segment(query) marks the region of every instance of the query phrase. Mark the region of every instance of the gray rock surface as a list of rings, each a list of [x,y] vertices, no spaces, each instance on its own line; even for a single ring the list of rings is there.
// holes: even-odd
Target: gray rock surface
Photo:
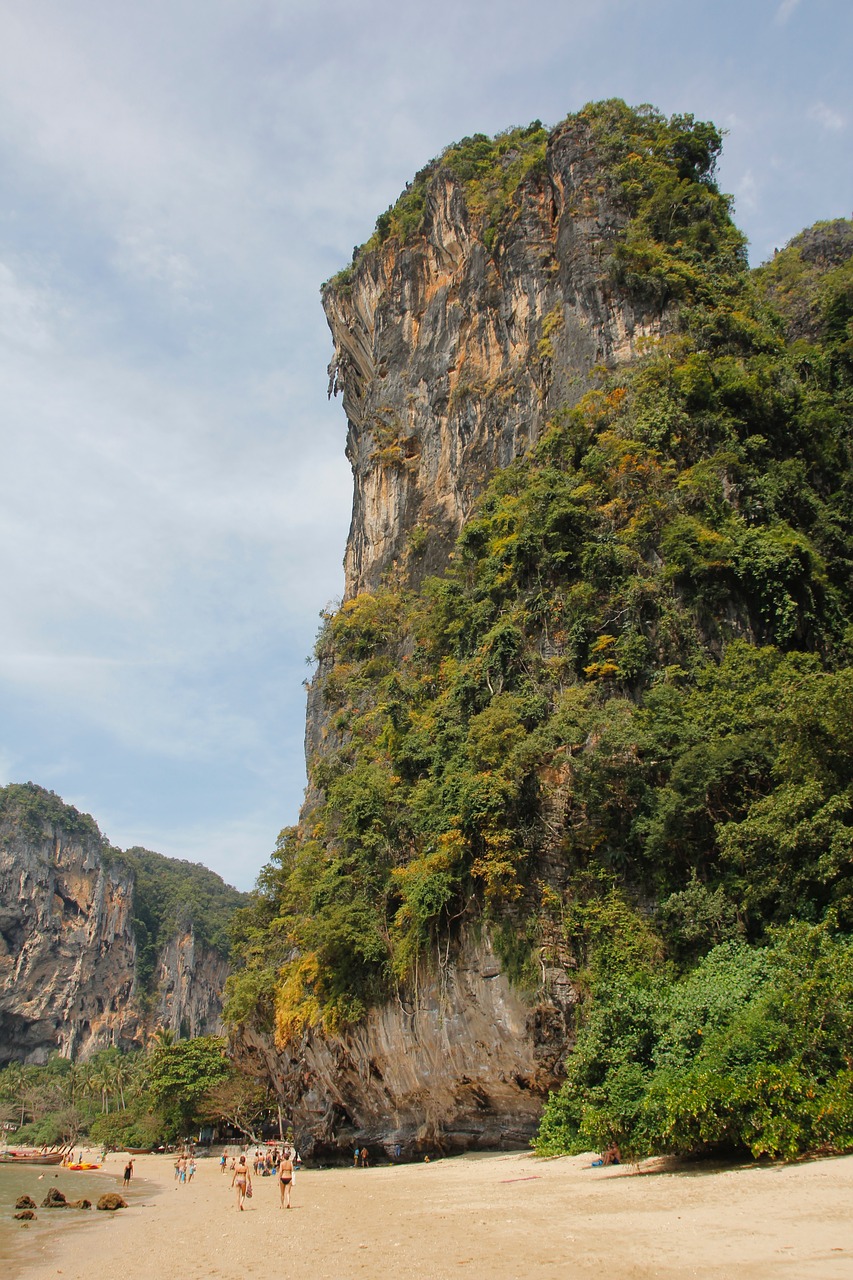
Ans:
[[[171,938],[159,952],[154,997],[143,998],[136,979],[136,943],[132,922],[133,872],[107,851],[94,823],[71,830],[48,820],[36,831],[9,817],[0,820],[0,1065],[13,1060],[40,1063],[57,1049],[63,1056],[84,1059],[96,1050],[113,1045],[126,1049],[142,1046],[148,1032],[161,1026],[196,1034],[221,1030],[221,998],[228,964],[217,952],[198,946],[191,933]]]
[[[357,1140],[392,1154],[398,1144],[404,1156],[525,1145],[537,1123],[543,1098],[559,1081],[562,1055],[571,1043],[574,991],[562,972],[548,974],[539,992],[521,992],[510,984],[487,938],[469,938],[457,954],[439,957],[416,990],[371,1012],[361,1025],[336,1037],[308,1031],[299,1043],[278,1051],[268,1037],[243,1031],[240,1052],[270,1076],[294,1124],[305,1155],[321,1156],[342,1152]]]

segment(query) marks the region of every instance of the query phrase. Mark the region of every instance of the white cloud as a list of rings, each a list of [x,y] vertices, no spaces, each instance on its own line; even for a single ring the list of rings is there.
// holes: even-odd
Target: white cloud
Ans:
[[[734,185],[737,211],[741,216],[746,212],[754,211],[758,207],[760,195],[759,184],[752,169],[748,169],[740,175]]]
[[[120,270],[165,287],[178,298],[187,299],[198,273],[187,255],[162,240],[154,229],[149,227],[130,227],[119,232],[115,262]]]
[[[53,323],[57,315],[58,299],[47,290],[21,280],[18,273],[7,263],[0,262],[0,343],[19,352],[21,348],[41,355],[53,346]]]
[[[799,5],[800,0],[782,0],[777,9],[773,20],[780,25],[785,25]]]
[[[825,103],[820,101],[813,104],[809,109],[808,116],[828,132],[840,132],[846,127],[846,119],[842,114]]]

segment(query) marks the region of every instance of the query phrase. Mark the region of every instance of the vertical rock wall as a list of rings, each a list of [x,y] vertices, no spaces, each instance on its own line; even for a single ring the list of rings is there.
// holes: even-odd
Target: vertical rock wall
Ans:
[[[395,238],[362,256],[343,282],[331,281],[322,298],[334,342],[330,389],[342,394],[348,425],[347,451],[354,477],[353,512],[345,559],[347,597],[375,588],[394,565],[412,579],[441,567],[476,498],[494,472],[525,452],[541,433],[550,416],[576,402],[587,388],[589,373],[597,363],[614,364],[635,354],[637,341],[662,329],[664,318],[643,313],[610,283],[606,261],[626,217],[612,199],[583,121],[570,120],[550,137],[546,174],[528,178],[516,193],[514,210],[489,250],[478,236],[478,221],[467,212],[463,185],[439,165],[427,192],[423,234],[403,248]]]
[[[221,1031],[221,1000],[228,964],[217,952],[198,946],[191,934],[170,939],[158,955],[156,985],[151,994],[140,992],[136,977],[136,944],[133,925],[133,873],[106,845],[90,818],[64,826],[48,821],[36,826],[9,816],[0,821],[0,1065],[9,1061],[44,1062],[52,1051],[80,1060],[111,1044],[124,1049],[141,1047],[149,1031],[163,1025],[187,1036]]]
[[[496,471],[526,453],[555,415],[574,404],[588,390],[593,367],[631,359],[641,339],[664,331],[667,316],[645,314],[611,283],[608,260],[625,223],[583,121],[574,118],[552,133],[544,168],[524,180],[490,245],[466,204],[465,187],[439,161],[428,184],[422,232],[404,247],[394,238],[359,255],[351,270],[325,286],[323,300],[334,343],[329,390],[342,393],[354,483],[353,512],[345,559],[347,599],[378,588],[384,580],[406,585],[442,569],[479,494]],[[538,991],[519,991],[509,981],[487,938],[468,935],[436,962],[415,990],[370,1013],[361,1026],[336,1036],[307,1032],[300,1042],[276,1050],[268,1036],[244,1031],[243,1048],[267,1068],[306,1146],[325,1152],[360,1139],[414,1151],[438,1147],[448,1150],[528,1140],[548,1089],[558,1081],[563,1056],[572,1043],[574,996],[571,973],[559,967],[543,971]],[[322,663],[309,693],[305,748],[309,759],[341,745],[322,694],[327,671]],[[302,819],[307,825],[316,796],[309,789]]]
[[[241,1054],[271,1079],[296,1127],[302,1152],[319,1158],[350,1149],[355,1139],[393,1154],[397,1145],[407,1154],[525,1146],[538,1121],[544,1096],[559,1083],[562,1055],[572,1042],[574,991],[562,972],[546,975],[547,990],[521,992],[510,984],[487,937],[467,938],[453,956],[440,957],[418,986],[396,1002],[372,1010],[361,1025],[335,1037],[308,1030],[300,1042],[277,1051],[268,1036],[242,1031]]]

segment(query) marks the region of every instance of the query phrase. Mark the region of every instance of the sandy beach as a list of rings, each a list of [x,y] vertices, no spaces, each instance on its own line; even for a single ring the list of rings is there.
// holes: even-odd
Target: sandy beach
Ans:
[[[499,1279],[607,1276],[763,1280],[780,1276],[848,1280],[853,1271],[853,1156],[788,1166],[717,1167],[646,1162],[639,1175],[632,1168],[589,1168],[590,1157],[541,1160],[527,1154],[474,1155],[399,1167],[302,1169],[296,1177],[292,1211],[280,1210],[275,1179],[258,1177],[246,1212],[238,1212],[229,1174],[222,1176],[216,1158],[201,1159],[194,1183],[177,1186],[170,1156],[137,1157],[134,1204],[115,1215],[94,1212],[85,1224],[32,1244],[37,1253],[16,1268],[21,1280],[90,1280],[91,1275],[137,1280],[178,1273],[184,1280],[297,1273],[315,1280],[401,1275],[408,1280],[442,1280],[463,1275]],[[119,1173],[125,1158],[111,1155],[106,1172]]]

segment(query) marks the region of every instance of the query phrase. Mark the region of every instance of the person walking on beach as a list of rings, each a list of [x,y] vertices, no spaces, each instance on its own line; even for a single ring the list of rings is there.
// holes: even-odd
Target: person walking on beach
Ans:
[[[291,1196],[293,1181],[293,1165],[289,1150],[286,1149],[279,1164],[278,1175],[280,1194],[280,1207],[289,1209],[291,1205]]]
[[[240,1211],[244,1211],[244,1202],[252,1187],[251,1177],[245,1155],[241,1155],[232,1176],[232,1188],[237,1187],[237,1206]]]
[[[123,1176],[123,1182],[124,1188],[128,1186],[131,1180],[133,1172],[133,1163],[131,1159],[125,1166]]]

